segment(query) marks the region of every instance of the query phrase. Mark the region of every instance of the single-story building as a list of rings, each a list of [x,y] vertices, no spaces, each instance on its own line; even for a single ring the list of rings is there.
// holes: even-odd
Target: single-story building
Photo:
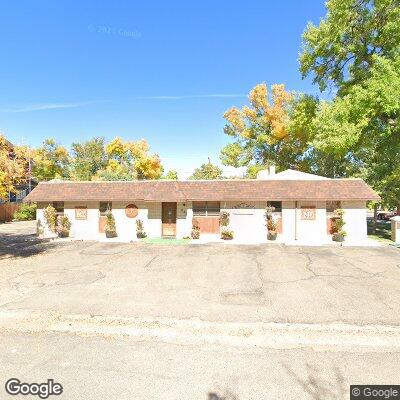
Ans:
[[[148,237],[172,237],[181,238],[190,236],[193,224],[199,227],[201,237],[219,239],[219,218],[221,211],[228,211],[230,218],[229,229],[233,231],[235,240],[246,242],[265,242],[267,237],[264,214],[267,206],[272,207],[274,216],[278,224],[278,241],[283,242],[322,243],[331,242],[331,222],[334,210],[340,208],[344,210],[346,241],[359,242],[367,239],[366,201],[381,199],[362,179],[332,179],[291,170],[275,174],[274,167],[259,173],[257,179],[242,180],[238,179],[178,181],[166,180],[140,181],[55,181],[41,182],[24,200],[38,203],[37,219],[44,225],[43,209],[51,203],[60,214],[67,215],[71,223],[70,237],[77,239],[98,240],[104,238],[105,215],[109,209],[114,216],[119,241],[136,241],[136,220],[140,219]],[[45,227],[42,235],[49,238],[55,234]]]

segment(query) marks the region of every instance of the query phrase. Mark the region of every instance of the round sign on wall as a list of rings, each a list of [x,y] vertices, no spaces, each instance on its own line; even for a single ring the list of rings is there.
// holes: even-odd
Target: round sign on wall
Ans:
[[[128,204],[125,208],[125,213],[128,218],[135,218],[138,214],[138,209],[136,205],[134,204]]]

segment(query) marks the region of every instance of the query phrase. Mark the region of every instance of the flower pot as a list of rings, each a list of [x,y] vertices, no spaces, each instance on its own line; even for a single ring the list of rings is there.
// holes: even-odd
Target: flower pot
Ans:
[[[276,240],[277,236],[277,233],[273,231],[269,231],[271,232],[268,232],[267,237],[268,240]]]
[[[332,235],[332,240],[336,242],[343,242],[344,240],[344,235],[339,233],[336,233]]]
[[[69,232],[59,232],[58,235],[59,238],[64,238],[69,237]]]
[[[146,233],[142,232],[144,233],[137,233],[137,237],[138,239],[145,238],[147,237]]]
[[[234,238],[232,237],[220,237],[224,240],[231,240]]]
[[[105,234],[106,234],[106,238],[113,238],[117,237],[117,233],[112,231],[106,231]]]

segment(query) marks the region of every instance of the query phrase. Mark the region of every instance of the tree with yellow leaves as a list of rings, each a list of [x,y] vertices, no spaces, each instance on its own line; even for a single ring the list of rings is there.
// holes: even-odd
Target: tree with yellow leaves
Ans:
[[[156,154],[149,154],[149,144],[143,139],[136,141],[123,141],[120,137],[116,137],[106,145],[105,151],[108,159],[106,167],[97,172],[93,179],[98,180],[120,180],[143,179],[159,179],[163,172],[160,157]]]
[[[291,116],[299,103],[306,100],[301,97],[296,97],[291,93],[286,91],[283,84],[273,86],[269,97],[266,83],[262,83],[255,86],[249,93],[250,106],[245,106],[240,109],[233,107],[225,112],[224,117],[227,121],[224,131],[227,135],[234,137],[236,141],[222,148],[221,159],[224,165],[229,165],[237,167],[245,165],[248,169],[248,175],[252,177],[260,169],[269,164],[275,164],[281,169],[299,167],[303,161],[302,157],[307,147],[307,138],[302,137],[296,130],[292,129]]]
[[[4,200],[8,198],[10,192],[13,193],[17,192],[16,186],[27,181],[29,173],[29,161],[32,155],[30,149],[26,146],[17,146],[13,145],[2,135],[0,135],[0,199]]]

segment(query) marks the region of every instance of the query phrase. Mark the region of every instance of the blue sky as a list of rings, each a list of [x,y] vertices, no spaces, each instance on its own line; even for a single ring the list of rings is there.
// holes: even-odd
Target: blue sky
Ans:
[[[230,139],[223,134],[223,112],[233,105],[242,106],[250,89],[259,82],[285,83],[288,89],[312,93],[318,92],[309,79],[302,81],[298,68],[298,56],[301,44],[301,35],[308,21],[318,22],[325,14],[324,1],[310,0],[302,3],[296,0],[239,2],[233,1],[70,1],[26,1],[2,2],[0,9],[0,45],[3,55],[0,67],[0,129],[12,142],[37,146],[47,137],[54,137],[65,146],[96,136],[103,136],[108,140],[116,136],[131,140],[146,138],[154,152],[159,153],[167,169],[178,169],[183,176],[210,157],[213,162],[219,163],[218,152]]]

